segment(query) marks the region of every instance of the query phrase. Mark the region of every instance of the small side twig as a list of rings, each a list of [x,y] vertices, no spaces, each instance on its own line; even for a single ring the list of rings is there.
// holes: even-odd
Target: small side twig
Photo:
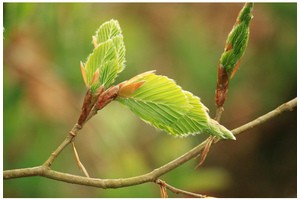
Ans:
[[[80,169],[82,170],[86,177],[90,177],[86,169],[80,160],[79,156],[76,149],[74,142],[72,142],[72,146],[74,153],[76,161]]]
[[[162,179],[158,179],[154,182],[160,185],[160,188],[168,189],[169,190],[176,194],[182,194],[187,195],[191,197],[202,198],[206,198],[211,197],[206,195],[200,194],[199,194],[187,191],[180,189],[177,188],[168,184],[164,181],[160,180]],[[162,196],[163,198],[163,195]]]
[[[160,193],[162,198],[168,198],[168,195],[166,189],[166,183],[163,181],[159,179],[157,181],[156,179],[156,183],[160,186]]]
[[[210,136],[209,138],[208,136],[207,142],[201,154],[199,163],[196,165],[195,169],[199,168],[204,162],[206,159],[208,153],[213,142],[216,138],[215,136]]]

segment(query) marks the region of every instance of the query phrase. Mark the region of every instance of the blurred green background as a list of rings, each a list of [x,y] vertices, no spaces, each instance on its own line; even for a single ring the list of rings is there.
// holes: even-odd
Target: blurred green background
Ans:
[[[119,21],[123,32],[126,48],[127,67],[116,81],[120,82],[144,71],[156,69],[157,73],[169,76],[185,89],[200,97],[202,101],[210,110],[211,117],[215,115],[214,93],[218,60],[223,50],[226,38],[234,23],[237,15],[243,4],[206,3],[114,3],[4,3],[4,112],[3,159],[4,169],[29,167],[41,164],[60,143],[77,120],[86,88],[82,80],[78,61],[84,61],[92,49],[91,36],[102,23],[113,18]],[[296,110],[285,114],[238,136],[236,141],[225,141],[213,146],[204,165],[198,170],[193,169],[199,160],[192,160],[162,177],[166,181],[173,186],[190,191],[218,197],[296,197],[296,176],[297,172],[296,155]],[[279,105],[297,96],[297,54],[296,29],[297,7],[296,3],[256,3],[254,9],[254,16],[251,26],[250,40],[240,68],[231,82],[222,120],[222,124],[231,129],[239,126],[273,109]],[[151,127],[140,120],[126,108],[114,101],[87,124],[75,141],[81,160],[92,177],[107,178],[129,177],[144,174],[172,160],[195,146],[203,140],[204,136],[198,136],[183,138],[174,138]],[[160,197],[159,187],[152,183],[118,189],[101,189],[64,183],[40,177],[4,180],[4,197]],[[72,150],[70,146],[63,151],[52,167],[60,171],[82,175],[76,164]],[[184,197],[169,192],[169,197]]]

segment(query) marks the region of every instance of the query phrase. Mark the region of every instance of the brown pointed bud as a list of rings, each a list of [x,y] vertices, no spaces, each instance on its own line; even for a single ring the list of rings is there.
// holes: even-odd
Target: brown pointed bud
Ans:
[[[126,98],[131,97],[137,89],[138,89],[143,85],[145,81],[138,81],[140,82],[130,83],[132,84],[127,84],[126,81],[123,85],[122,83],[118,86],[120,86],[118,95],[121,97]]]
[[[80,66],[83,79],[86,86],[88,87],[87,79],[86,74],[85,68],[83,63],[80,61]]]
[[[101,95],[104,91],[104,85],[102,85],[98,88],[97,88],[94,95],[97,96]]]
[[[109,103],[115,99],[118,95],[119,90],[119,86],[113,86],[111,87],[104,92],[99,96],[95,105],[96,110],[101,110],[103,108]]]
[[[229,80],[228,74],[223,66],[219,62],[218,71],[218,75],[217,86],[215,92],[215,100],[216,104],[218,107],[222,107],[226,99],[227,94],[228,90]]]
[[[86,93],[84,99],[82,107],[81,114],[79,118],[77,123],[82,126],[86,119],[89,114],[90,111],[92,107],[92,99],[93,97],[91,89],[89,89]]]
[[[90,85],[94,85],[94,84],[98,83],[100,75],[99,68],[96,68],[98,69],[94,72]]]
[[[92,36],[92,42],[94,46],[95,49],[98,45],[97,42],[97,37],[96,36]]]

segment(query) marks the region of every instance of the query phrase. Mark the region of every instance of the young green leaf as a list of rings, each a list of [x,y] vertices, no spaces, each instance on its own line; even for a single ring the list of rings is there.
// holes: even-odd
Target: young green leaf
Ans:
[[[137,76],[129,80],[129,84],[142,83],[131,96],[119,96],[117,100],[128,107],[143,120],[157,128],[167,132],[175,136],[184,136],[205,133],[218,136],[219,138],[230,139],[235,139],[231,132],[214,121],[210,118],[207,112],[208,110],[200,101],[200,99],[189,92],[183,90],[172,80],[164,76],[155,75],[153,72],[147,72]]]
[[[244,53],[248,42],[250,31],[249,32],[250,26],[250,22],[252,18],[253,3],[246,3],[245,5],[240,12],[237,18],[236,22],[233,27],[227,38],[224,52],[221,56],[220,61],[220,63],[225,69],[228,74],[228,76],[232,78],[236,69],[234,71],[234,69],[237,65]]]
[[[112,39],[114,44],[117,51],[118,63],[119,64],[118,68],[118,72],[121,72],[125,67],[125,61],[126,63],[125,56],[125,44],[124,46],[122,31],[120,27],[119,22],[116,20],[113,19],[109,21],[102,24],[96,32],[95,37],[97,45],[98,44],[100,44],[110,39]]]
[[[183,91],[183,92],[188,100],[190,107],[188,111],[182,115],[176,120],[173,123],[166,127],[167,131],[174,135],[178,135],[183,136],[192,134],[193,135],[199,133],[203,133],[207,130],[207,126],[209,118],[208,113],[207,114],[208,109],[200,102],[200,99],[189,92],[185,91]]]
[[[93,93],[102,85],[107,89],[114,81],[117,76],[125,67],[125,47],[121,30],[118,21],[114,20],[111,20],[101,25],[97,31],[95,36],[93,36],[93,40],[95,47],[92,53],[88,57],[86,62],[84,66],[84,70],[82,69],[83,76],[87,85],[87,86],[91,88]],[[98,68],[99,72],[98,80],[93,80],[94,75]]]
[[[116,36],[122,35],[122,31],[119,24],[117,20],[112,19],[112,20],[106,22],[101,25],[96,32],[95,36],[96,38],[96,42],[99,44],[104,42],[115,37]]]
[[[168,125],[172,124],[175,120],[179,118],[189,110],[190,106],[186,97],[179,86],[172,80],[164,76],[158,76],[152,73],[145,73],[133,78],[134,82],[144,81],[144,84],[133,93],[130,98],[124,98],[120,97],[116,99],[123,104],[127,105],[130,109],[145,121],[153,125],[158,128],[164,125]],[[128,81],[132,84],[132,79]]]
[[[92,89],[93,93],[100,85],[105,85],[105,88],[109,87],[114,81],[117,75],[118,71],[118,64],[116,48],[115,47],[112,40],[109,40],[103,43],[102,43],[95,48],[92,54],[88,57],[85,67],[87,78],[87,82]],[[96,81],[92,81],[94,75],[97,70],[98,68],[100,73],[99,78],[100,79],[95,82]]]
[[[250,31],[250,22],[252,18],[253,3],[245,3],[244,7],[242,8],[232,29],[227,38],[224,51],[221,56],[218,66],[218,77],[216,89],[215,94],[215,100],[216,104],[219,108],[222,107],[225,102],[228,90],[230,80],[235,74],[240,65],[241,59],[245,51],[248,42]]]
[[[127,106],[143,120],[157,128],[176,136],[186,136],[192,134],[206,133],[226,139],[235,139],[231,132],[210,118],[207,112],[209,110],[201,103],[199,98],[188,92],[183,90],[172,80],[164,76],[155,75],[153,71],[146,72],[136,76],[131,79],[116,86],[111,86],[117,76],[125,67],[125,48],[122,33],[118,21],[114,20],[110,20],[100,26],[93,38],[94,50],[88,57],[86,63],[81,63],[81,70],[84,81],[89,90],[89,98],[83,103],[82,115],[79,120],[81,125],[95,113],[117,97],[118,101]]]

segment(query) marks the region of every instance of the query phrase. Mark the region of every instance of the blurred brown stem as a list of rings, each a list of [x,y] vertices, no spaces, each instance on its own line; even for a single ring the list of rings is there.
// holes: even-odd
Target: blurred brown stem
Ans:
[[[206,141],[207,141],[206,144],[201,153],[200,160],[198,164],[196,165],[195,169],[199,168],[204,162],[206,158],[211,146],[216,138],[215,136],[209,136]]]
[[[225,109],[221,106],[222,107],[218,107],[216,111],[215,120],[219,122],[220,122],[222,114],[224,110]]]
[[[90,177],[86,169],[80,160],[78,153],[75,146],[74,142],[72,142],[72,147],[74,152],[75,158],[79,168],[82,170],[86,177]]]
[[[72,139],[74,137],[68,136],[64,142],[58,147],[44,164],[40,166],[29,168],[9,170],[5,170],[3,173],[3,178],[8,179],[24,177],[33,176],[41,176],[60,181],[76,184],[96,187],[101,188],[117,188],[131,186],[140,184],[148,182],[154,182],[161,176],[176,168],[181,165],[195,157],[199,155],[205,146],[208,141],[206,140],[181,156],[166,164],[146,174],[138,176],[128,178],[110,179],[105,179],[91,178],[64,173],[53,170],[50,169],[51,164],[56,157]],[[297,98],[283,104],[272,111],[252,121],[233,130],[232,131],[235,136],[250,129],[254,127],[264,123],[273,118],[287,111],[292,111],[296,107],[297,103]],[[79,127],[71,129],[76,132]]]

